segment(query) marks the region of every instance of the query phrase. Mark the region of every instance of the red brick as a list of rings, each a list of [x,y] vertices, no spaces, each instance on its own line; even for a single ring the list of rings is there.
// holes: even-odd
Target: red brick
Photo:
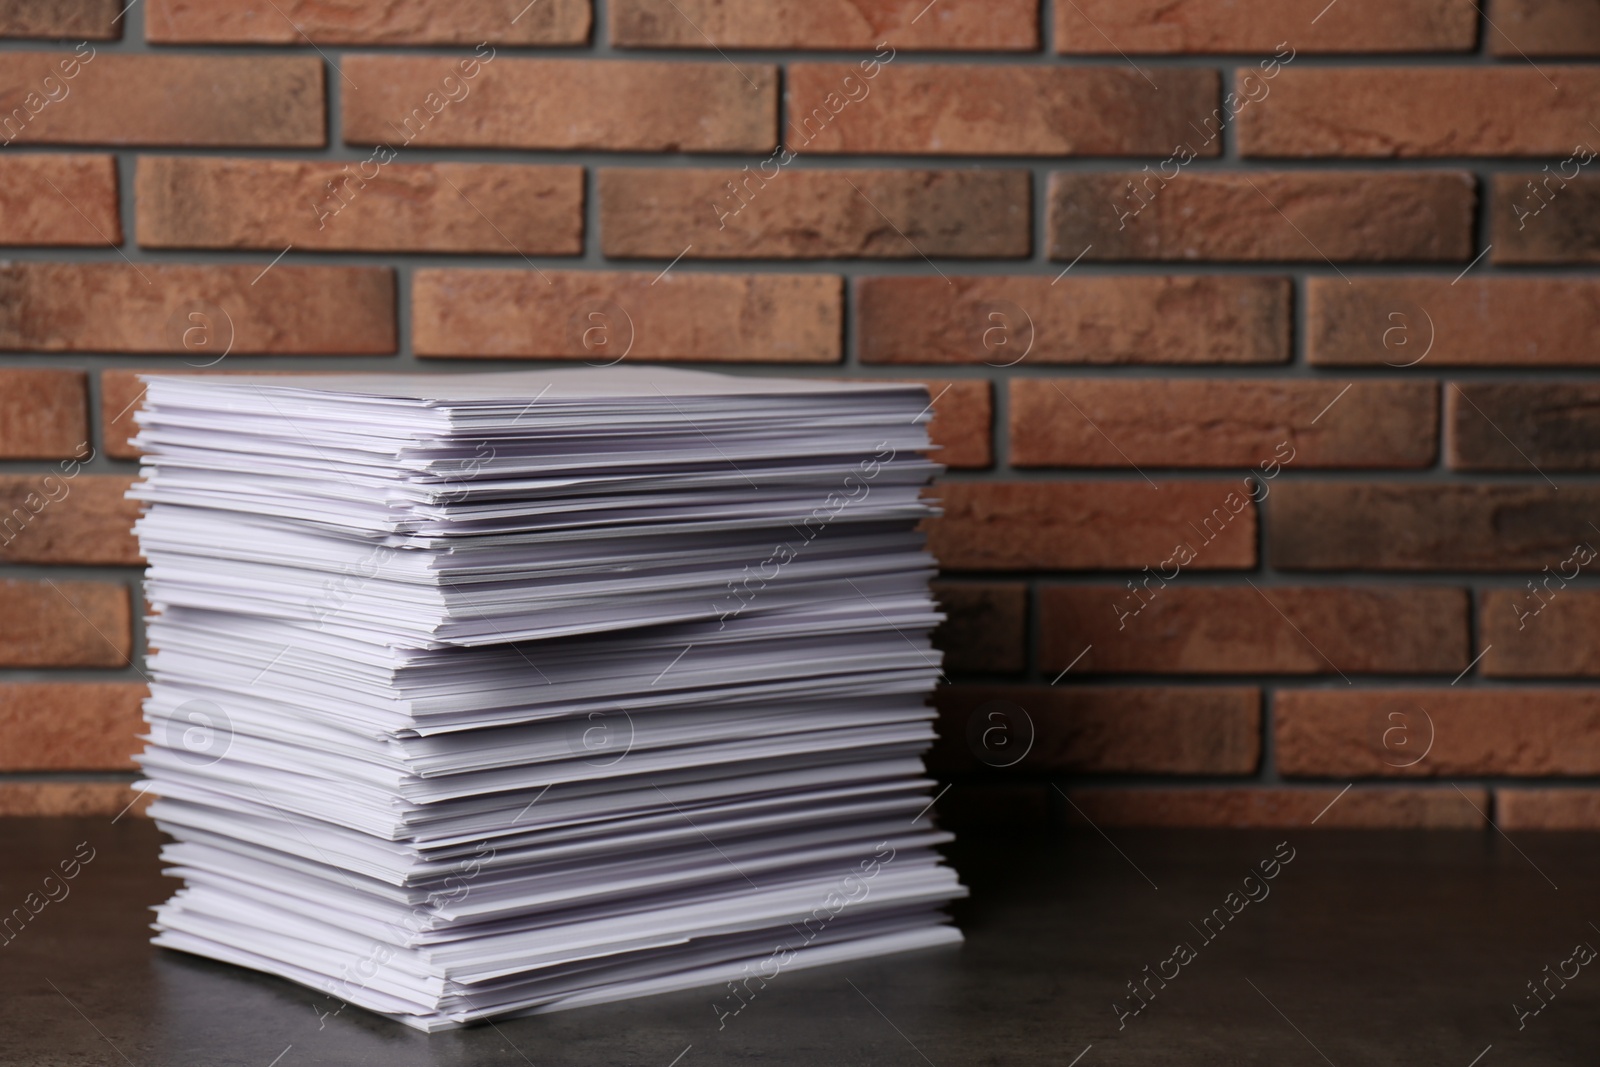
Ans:
[[[86,374],[78,370],[3,368],[0,372],[0,459],[57,459],[87,454],[88,440]]]
[[[22,246],[117,245],[123,241],[118,207],[116,165],[110,155],[13,155],[0,158],[0,245]]]
[[[148,690],[144,682],[55,682],[0,684],[0,730],[7,742],[0,750],[0,771],[121,770],[134,768],[131,755],[140,747],[136,737],[143,729],[141,703]]]
[[[780,170],[769,180],[747,164],[746,171],[634,168],[599,171],[602,252],[609,257],[696,258],[874,258],[919,259],[925,256],[1019,258],[1030,254],[1030,176],[1023,170]],[[733,191],[733,181],[741,181],[744,200]]]
[[[1079,482],[944,482],[936,490],[945,514],[931,523],[929,548],[945,568],[978,570],[1139,568],[1170,558],[1176,545],[1187,540],[1197,545],[1192,567],[1203,569],[1249,568],[1255,564],[1256,511],[1243,482],[1197,481],[1167,482],[1158,486],[1138,480]],[[1210,540],[1187,525],[1209,519]]]
[[[318,56],[244,56],[99,53],[89,44],[75,52],[9,52],[0,83],[0,99],[23,111],[22,120],[0,113],[0,139],[25,143],[128,145],[320,147],[325,144],[323,62]]]
[[[894,50],[989,51],[1034,51],[1038,46],[1038,9],[1033,0],[987,0],[982,5],[945,3],[930,7],[925,0],[742,0],[734,4],[718,0],[610,0],[609,37],[614,46],[628,48],[824,49],[829,50],[867,49],[887,43],[891,50],[883,53],[892,61]]]
[[[1137,592],[1124,585],[1058,586],[1040,590],[1040,660],[1045,670],[1059,670],[1076,661],[1073,672],[1324,674],[1383,673],[1455,673],[1469,664],[1467,591],[1441,587],[1361,587],[1203,586],[1170,579],[1165,588],[1152,576],[1147,587],[1141,578]]]
[[[417,271],[413,283],[413,348],[421,356],[526,357],[582,360],[605,365],[620,359],[803,363],[836,363],[841,359],[842,281],[835,275],[715,274],[688,272],[574,272],[426,269]]]
[[[131,445],[131,439],[139,431],[133,415],[141,409],[146,385],[137,377],[142,373],[170,373],[161,368],[143,368],[139,370],[109,369],[102,371],[100,376],[101,420],[101,437],[105,454],[113,458],[136,459],[142,454]]]
[[[118,475],[95,475],[78,473],[78,464],[71,460],[62,462],[61,469],[42,474],[0,475],[0,561],[22,563],[138,565],[142,560],[131,527],[141,512],[138,502],[123,497],[133,479]]]
[[[574,45],[587,43],[591,21],[590,0],[458,0],[346,0],[334,5],[316,0],[147,0],[145,17],[147,41],[165,44],[203,44],[207,43],[357,45],[448,44]]]
[[[1451,383],[1445,388],[1450,464],[1454,469],[1519,472],[1600,469],[1600,384],[1578,381],[1507,383],[1481,382]]]
[[[580,254],[583,246],[583,171],[581,167],[473,164],[348,163],[190,157],[145,157],[139,161],[136,183],[139,243],[144,247],[282,250],[287,244],[301,250],[471,252],[516,256]]]
[[[1269,516],[1268,541],[1272,566],[1292,570],[1499,571],[1539,568],[1567,558],[1576,542],[1594,535],[1587,523],[1600,512],[1600,489],[1573,485],[1559,491],[1544,484],[1512,485],[1316,482],[1299,481],[1281,484]]]
[[[1579,174],[1580,167],[1593,165],[1600,137],[1588,137],[1563,159],[1546,165],[1541,171],[1494,175],[1492,179],[1492,258],[1497,264],[1600,263],[1600,177]]]
[[[1313,19],[1301,8],[1275,0],[1194,0],[1176,5],[1167,0],[1054,0],[1056,50],[1061,53],[1106,55],[1133,54],[1274,54],[1291,60],[1295,54],[1358,52],[1469,51],[1476,43],[1477,15],[1473,0],[1341,0]]]
[[[1586,67],[1517,65],[1393,68],[1285,68],[1271,84],[1271,94],[1239,111],[1236,134],[1242,156],[1407,158],[1541,156],[1565,156],[1572,150],[1574,133],[1587,130],[1593,101],[1600,92],[1600,70]],[[1391,177],[1374,184],[1386,186]]]
[[[1298,261],[1422,261],[1465,260],[1471,258],[1475,191],[1472,177],[1462,172],[1182,172],[1164,179],[1159,167],[1139,171],[1055,173],[1051,176],[1049,228],[1052,258],[1108,261],[1141,260]]]
[[[1017,772],[1051,772],[1234,775],[1254,774],[1260,758],[1260,692],[1248,687],[1129,687],[977,686],[942,686],[935,691],[940,739],[928,758],[933,772],[942,774],[1015,768]]]
[[[790,65],[786,86],[785,143],[796,152],[941,155],[1166,156],[1218,107],[1220,82],[1215,70],[1172,68],[1162,71],[1160,92],[1137,71],[1126,67],[1070,67],[928,64],[895,64],[874,69],[860,63],[799,63]],[[1198,154],[1216,156],[1221,145],[1213,139]]]
[[[1600,790],[1589,788],[1554,788],[1538,789],[1502,787],[1495,790],[1495,820],[1500,829],[1508,831],[1525,830],[1591,830],[1600,828]]]
[[[932,584],[934,596],[948,617],[934,632],[933,642],[944,653],[943,666],[946,671],[1013,673],[1022,671],[1026,665],[1026,647],[1027,585],[1019,582],[986,583],[938,581]]]
[[[82,581],[34,581],[0,580],[0,667],[123,667],[129,663],[132,645],[130,606],[127,587],[119,584]]]
[[[143,816],[154,796],[146,796],[129,784],[114,782],[44,782],[9,781],[0,783],[0,816],[107,816],[115,818],[126,808],[128,817]]]
[[[1477,279],[1409,278],[1310,278],[1307,283],[1307,340],[1309,360],[1314,364],[1415,366],[1427,360],[1426,366],[1541,366],[1600,365],[1600,351],[1592,341],[1600,329],[1600,282],[1577,278],[1510,278],[1501,276]]]
[[[132,352],[183,355],[193,365],[210,364],[223,353],[393,353],[396,346],[393,272],[384,268],[307,267],[279,265],[202,266],[105,263],[0,263],[0,351],[71,351]]]
[[[866,380],[918,381],[928,389],[932,419],[928,425],[931,442],[940,448],[931,455],[936,461],[952,469],[983,469],[993,466],[993,412],[991,383],[985,379],[889,379],[871,378]],[[856,377],[839,380],[863,380]]]
[[[993,464],[992,446],[993,422],[991,384],[986,380],[963,379],[959,380],[924,379],[929,391],[933,417],[928,429],[932,442],[941,447],[932,458],[952,469],[988,468]]]
[[[0,38],[68,38],[76,40],[115,40],[121,38],[121,3],[117,0],[0,0]]]
[[[1069,793],[1078,811],[1100,826],[1168,826],[1225,828],[1271,828],[1454,829],[1483,829],[1489,796],[1484,788],[1418,787],[1363,787],[1339,796],[1342,786],[1287,788],[1217,788],[1123,789],[1101,788],[1074,789]]]
[[[1436,688],[1409,690],[1327,690],[1278,692],[1274,712],[1275,752],[1278,769],[1285,776],[1337,777],[1404,776],[1533,776],[1600,774],[1600,692],[1565,689],[1470,689]]]
[[[1435,461],[1438,422],[1437,387],[1424,382],[1361,382],[1341,384],[1331,380],[1084,379],[1012,378],[1010,384],[1010,447],[1013,466],[1124,467],[1139,465],[1174,467],[1258,466],[1275,477],[1281,467],[1428,467]]]
[[[342,93],[344,140],[351,145],[385,144],[402,151],[406,146],[698,152],[757,152],[775,147],[778,73],[772,65],[716,61],[701,63],[505,57],[454,60],[447,56],[392,56],[352,55],[343,60],[344,74],[362,89]]]
[[[1007,276],[891,277],[859,278],[855,283],[860,356],[863,363],[985,363],[1001,368],[1025,360],[1036,363],[1280,363],[1288,360],[1290,340],[1289,281],[1282,278],[1210,275],[1089,277]]]
[[[1491,0],[1488,8],[1490,23],[1486,31],[1490,51],[1498,56],[1520,59],[1527,56],[1600,56],[1600,8],[1587,0]]]
[[[1577,545],[1569,545],[1566,551],[1553,555],[1513,589],[1488,589],[1479,594],[1479,641],[1486,651],[1479,665],[1483,675],[1495,677],[1600,677],[1600,644],[1594,637],[1600,630],[1600,591],[1573,587],[1570,579],[1581,573],[1587,580],[1596,569],[1593,560],[1587,566],[1577,565],[1589,554],[1576,552]],[[1600,538],[1591,534],[1574,538],[1592,549],[1600,545]]]

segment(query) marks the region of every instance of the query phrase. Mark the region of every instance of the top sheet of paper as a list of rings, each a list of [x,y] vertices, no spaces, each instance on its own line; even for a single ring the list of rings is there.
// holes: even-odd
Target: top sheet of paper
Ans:
[[[578,367],[479,373],[304,375],[233,375],[203,378],[203,389],[246,387],[290,391],[296,390],[450,403],[481,400],[550,399],[601,397],[707,396],[714,397],[895,393],[926,390],[917,382],[859,381],[742,376],[664,367]],[[149,374],[140,378],[187,385],[201,382],[194,376]]]

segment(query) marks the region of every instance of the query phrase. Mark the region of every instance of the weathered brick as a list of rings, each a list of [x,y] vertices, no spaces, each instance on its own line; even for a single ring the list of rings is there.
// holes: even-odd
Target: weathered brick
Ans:
[[[1576,542],[1538,567],[1529,567],[1530,576],[1515,589],[1486,589],[1479,594],[1479,642],[1486,650],[1480,663],[1481,673],[1493,677],[1600,677],[1600,644],[1594,637],[1600,630],[1600,591],[1574,587],[1571,580],[1579,575],[1590,579],[1595,564],[1581,565],[1590,552],[1579,552]],[[1591,530],[1588,537],[1580,535],[1574,539],[1592,550],[1600,545],[1600,538]]]
[[[1013,378],[1010,383],[1010,447],[1013,466],[1124,467],[1139,465],[1174,467],[1257,466],[1274,477],[1282,467],[1426,467],[1434,463],[1438,422],[1437,387],[1427,382],[1338,382],[1330,380],[1073,379]]]
[[[1485,29],[1490,50],[1495,55],[1520,59],[1527,56],[1592,56],[1600,54],[1600,8],[1586,0],[1491,0],[1488,9],[1491,24]]]
[[[863,363],[986,363],[1000,368],[1020,363],[1280,363],[1288,360],[1290,340],[1290,283],[1286,278],[1231,276],[1080,277],[1016,276],[886,277],[855,280],[859,351]]]
[[[1488,791],[1480,787],[1367,787],[1353,789],[1339,797],[1341,787],[1116,789],[1091,787],[1069,791],[1077,810],[1068,814],[1086,816],[1098,826],[1165,826],[1249,828],[1295,828],[1299,827],[1385,829],[1483,829],[1488,805]]]
[[[1260,759],[1260,691],[1246,687],[1179,687],[983,686],[955,685],[936,689],[940,740],[930,754],[930,769],[942,774],[1014,767],[1020,772],[1056,772],[1233,775],[1253,774]]]
[[[866,380],[918,381],[928,389],[932,419],[928,425],[931,442],[940,448],[931,455],[937,462],[954,469],[983,469],[993,465],[993,408],[991,383],[985,379],[887,379],[871,378]],[[853,376],[842,380],[864,380]]]
[[[1279,691],[1274,708],[1275,755],[1279,772],[1286,776],[1338,777],[1405,776],[1533,776],[1600,774],[1600,692],[1565,689],[1486,689],[1436,688],[1409,690],[1349,690]]]
[[[1020,170],[780,170],[770,179],[748,165],[743,171],[635,168],[599,171],[602,252],[611,257],[698,258],[921,258],[925,256],[1019,258],[1031,251],[1029,174]]]
[[[0,38],[63,38],[77,40],[117,40],[122,36],[121,3],[117,0],[0,0]]]
[[[583,171],[581,167],[441,163],[380,165],[370,160],[351,163],[189,157],[143,157],[137,169],[138,238],[142,246],[160,248],[241,248],[280,251],[288,244],[303,250],[469,252],[516,256],[580,254],[583,242]]]
[[[1600,329],[1600,282],[1584,279],[1546,278],[1464,278],[1456,282],[1440,278],[1310,278],[1307,284],[1307,342],[1309,359],[1313,364],[1416,366],[1426,359],[1428,366],[1551,366],[1600,364],[1600,351],[1592,341]]]
[[[1007,673],[1021,672],[1026,666],[1025,646],[1028,586],[1019,582],[981,583],[954,581],[933,582],[933,594],[948,617],[934,632],[933,642],[944,654],[944,670]]]
[[[732,4],[716,0],[613,0],[609,5],[609,38],[615,46],[627,48],[868,49],[888,43],[890,60],[896,50],[927,50],[1032,51],[1038,47],[1038,9],[1033,0],[987,0],[983,5],[957,4],[928,5],[925,0],[745,0]]]
[[[1270,94],[1241,110],[1236,121],[1240,152],[1246,157],[1354,157],[1377,158],[1564,156],[1572,150],[1574,133],[1585,131],[1600,84],[1600,71],[1587,66],[1517,66],[1285,68],[1271,84]],[[1391,175],[1373,184],[1387,189]]]
[[[929,391],[933,418],[929,425],[930,439],[941,448],[932,457],[953,469],[987,468],[992,465],[993,414],[991,384],[986,380],[964,379],[956,380],[924,379]]]
[[[1537,470],[1591,470],[1600,468],[1600,384],[1579,381],[1506,383],[1480,382],[1450,383],[1445,389],[1450,465],[1455,469],[1522,472]]]
[[[1164,588],[1158,578],[1139,579],[1136,590],[1124,585],[1060,586],[1040,590],[1040,660],[1046,670],[1063,669],[1079,657],[1073,672],[1328,674],[1377,673],[1456,673],[1469,664],[1467,591],[1455,588],[1386,586],[1360,587],[1203,586],[1170,580]]]
[[[1102,789],[1117,819],[1201,825],[1483,825],[1453,788],[1354,788],[1318,818],[1350,777],[1581,775],[1600,781],[1589,706],[1600,712],[1600,594],[1560,571],[1578,543],[1600,544],[1600,491],[1562,473],[1600,468],[1599,392],[1581,373],[1453,383],[1437,367],[1600,367],[1600,280],[1500,266],[1600,264],[1600,180],[1578,146],[1600,146],[1584,112],[1600,74],[1521,55],[1600,55],[1600,21],[1566,0],[1491,0],[1487,47],[1503,64],[1330,67],[1306,55],[1469,50],[1478,19],[1470,0],[1350,0],[1289,15],[1268,0],[1055,0],[1053,48],[1095,65],[997,65],[959,52],[1037,50],[1041,4],[905,0],[608,0],[615,46],[680,50],[632,59],[517,55],[517,47],[584,43],[593,15],[588,0],[340,0],[145,0],[131,20],[159,44],[277,46],[235,56],[80,48],[70,79],[57,65],[79,40],[118,36],[123,1],[0,3],[0,34],[55,38],[4,57],[0,142],[42,145],[0,153],[0,246],[85,248],[92,263],[0,263],[0,351],[43,353],[0,373],[0,459],[42,460],[0,477],[0,563],[42,567],[0,586],[0,668],[114,668],[0,688],[0,773],[123,771],[139,723],[126,573],[54,585],[80,599],[81,615],[38,573],[137,563],[124,475],[51,476],[69,495],[41,503],[46,474],[90,447],[126,460],[144,372],[243,373],[256,353],[394,354],[397,302],[410,304],[419,354],[536,360],[811,365],[810,375],[883,374],[928,385],[939,460],[968,471],[993,467],[995,406],[1008,421],[1010,466],[1106,469],[1067,483],[955,475],[939,488],[952,513],[929,528],[949,574],[936,589],[952,618],[935,634],[949,672],[992,681],[947,689],[935,768],[958,776],[939,815],[994,831],[1075,814],[1046,774],[1257,775],[1263,756],[1258,690],[1192,684],[1300,674],[1316,689],[1278,693],[1274,773],[1317,789],[1258,780]],[[640,156],[596,174],[601,255],[648,261],[546,274],[506,256],[579,255],[585,247],[582,168],[495,159],[501,148],[720,154],[692,169]],[[1245,153],[1371,157],[1360,172],[1296,162],[1262,171],[1155,163],[1180,148],[1215,155],[1219,65],[1269,87],[1240,113],[1233,143]],[[1017,276],[957,277],[946,261],[1032,256],[1032,167],[1019,160],[1103,154],[1122,174],[1058,175],[1046,219],[1055,267]],[[965,726],[992,699],[1021,704],[1039,728],[1018,785],[972,752]],[[1600,828],[1600,789],[1499,789],[1499,819],[1510,828]],[[0,782],[0,813],[118,813],[134,797],[124,783]],[[1434,686],[1416,695],[1437,719],[1438,745],[1413,769],[1382,741],[1407,690],[1349,690],[1308,641],[1359,682]],[[414,292],[396,295],[392,270],[298,267],[319,252],[489,254],[511,269],[487,271],[401,261]],[[1188,542],[1186,569],[1255,567],[1260,543],[1278,565],[1334,572],[1314,588],[1251,590],[1238,576],[1157,578]],[[905,277],[857,266],[852,305],[837,266],[779,274],[666,263],[684,259],[901,259]],[[1303,468],[1428,467],[1436,450],[1441,392],[1449,465],[1468,475],[1372,485]],[[1308,264],[1305,344],[1314,374],[1273,377],[1292,352],[1290,261]],[[328,77],[347,108],[350,162],[288,158],[324,145]],[[1259,510],[1278,526],[1264,539],[1243,469],[1271,462],[1280,442],[1295,449]],[[128,237],[151,249],[218,249],[229,265],[178,265],[170,252],[128,266],[108,244]],[[111,145],[174,145],[139,160],[124,235]],[[1492,175],[1484,233],[1461,159],[1529,157]],[[1474,629],[1466,583],[1414,590],[1389,581],[1482,570]],[[1343,263],[1381,261],[1453,263],[1421,277],[1375,277]],[[1131,575],[1149,605],[1121,623],[1111,604]],[[783,75],[761,48],[822,51]],[[1245,378],[1162,370],[1173,365],[1256,366]],[[1278,275],[1182,274],[1190,259]],[[1465,667],[1475,679],[1541,679],[1497,688],[1446,686]],[[1149,364],[1140,381],[1065,366]],[[1337,365],[1412,370],[1399,376],[1326,377]],[[911,171],[881,156],[968,157]],[[1224,56],[1212,64],[1145,62],[1143,54]],[[766,159],[780,137],[819,161]],[[842,366],[845,322],[854,319],[858,367]],[[339,56],[342,46],[404,46],[405,54]],[[1023,376],[1034,362],[1077,377],[1051,381]],[[994,372],[1017,366],[1006,397],[993,396]],[[1190,482],[1177,468],[1237,468]],[[450,147],[472,148],[472,162],[438,162]],[[1097,271],[1098,257],[1148,266]],[[1073,611],[1057,601],[1103,588]],[[350,359],[271,363],[353,367]],[[93,391],[103,433],[86,424]]]
[[[777,127],[777,69],[770,65],[716,61],[701,63],[505,57],[455,60],[447,56],[351,55],[343,60],[344,74],[363,89],[342,94],[343,134],[346,144],[405,146],[701,152],[757,152],[775,147]]]
[[[1256,511],[1243,482],[1195,481],[1167,482],[1159,486],[1141,481],[1049,482],[944,482],[936,488],[944,514],[929,525],[929,548],[945,568],[958,570],[1109,569],[1154,566],[1173,555],[1175,546],[1186,541],[1196,549],[1192,567],[1203,569],[1248,568],[1256,563]],[[1204,532],[1189,524],[1206,523]]]
[[[141,512],[138,502],[123,497],[133,479],[124,476],[80,474],[74,461],[63,461],[61,469],[43,474],[0,474],[0,560],[11,563],[50,563],[136,565],[143,562],[130,529]]]
[[[106,263],[0,263],[0,350],[138,352],[182,355],[193,365],[210,364],[224,353],[393,353],[396,346],[395,299],[393,273],[385,268],[304,267],[279,265],[203,266]]]
[[[154,796],[145,796],[130,785],[116,782],[48,782],[0,781],[0,816],[107,816],[115,818],[126,808],[128,817],[143,816]]]
[[[1476,43],[1477,15],[1473,0],[1341,0],[1313,19],[1307,12],[1277,0],[1192,0],[1178,5],[1166,0],[1054,0],[1055,44],[1059,53],[1107,55],[1130,54],[1202,54],[1269,53],[1290,60],[1297,54],[1376,52],[1467,51]]]
[[[1600,177],[1579,174],[1578,167],[1593,164],[1600,137],[1588,137],[1582,152],[1548,165],[1538,173],[1499,174],[1492,177],[1492,258],[1497,264],[1600,263]]]
[[[135,459],[141,455],[140,451],[132,446],[131,440],[139,430],[133,415],[143,408],[145,385],[137,376],[142,373],[168,373],[160,368],[144,368],[140,370],[108,368],[100,373],[100,407],[101,437],[105,453],[112,458]]]
[[[128,664],[132,646],[131,621],[128,591],[124,585],[84,581],[38,581],[0,580],[0,667],[121,667]]]
[[[123,242],[118,206],[116,164],[110,155],[11,155],[0,159],[0,245],[22,246],[117,245]]]
[[[1523,830],[1592,830],[1600,828],[1600,789],[1586,788],[1553,788],[1539,789],[1502,787],[1495,789],[1495,820],[1500,829],[1508,831]]]
[[[1559,491],[1547,485],[1476,485],[1289,481],[1279,487],[1268,521],[1269,556],[1274,567],[1297,570],[1461,570],[1480,571],[1533,570],[1566,558],[1575,544],[1594,534],[1587,522],[1600,513],[1600,488],[1569,486]]]
[[[59,459],[87,454],[88,434],[86,377],[83,371],[34,368],[0,368],[0,459]]]
[[[1127,67],[1069,67],[926,64],[895,64],[870,71],[861,63],[796,63],[788,67],[784,143],[798,153],[850,153],[935,155],[1168,156],[1177,142],[1193,136],[1191,124],[1203,123],[1218,107],[1220,81],[1215,70],[1175,67],[1162,72],[1159,92],[1139,72]],[[1221,148],[1214,138],[1196,149],[1201,156],[1216,156]]]
[[[1055,173],[1051,178],[1048,228],[1053,259],[1119,260],[1324,261],[1430,261],[1470,259],[1475,192],[1472,176],[1459,172],[1178,172],[1165,178],[1157,167],[1142,171]]]
[[[837,275],[713,274],[693,272],[576,272],[428,269],[416,271],[413,283],[413,344],[421,356],[530,357],[584,360],[605,365],[621,359],[807,363],[836,363],[841,359],[842,281]]]
[[[7,741],[0,749],[0,771],[118,770],[133,769],[131,754],[140,747],[135,735],[143,731],[141,703],[148,690],[143,682],[53,682],[0,684],[0,729]]]
[[[323,61],[317,56],[232,56],[99,53],[87,43],[76,52],[8,52],[0,81],[0,97],[14,110],[0,114],[0,138],[5,142],[62,144],[319,147],[325,144]]]
[[[452,44],[571,45],[587,43],[591,21],[590,0],[463,0],[344,0],[336,5],[315,0],[147,0],[145,19],[147,41],[165,44],[242,43],[302,45],[306,43],[344,45]]]

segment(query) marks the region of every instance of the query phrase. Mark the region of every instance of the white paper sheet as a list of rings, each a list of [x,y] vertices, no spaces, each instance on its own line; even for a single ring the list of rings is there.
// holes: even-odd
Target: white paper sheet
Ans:
[[[458,375],[150,377],[136,444],[145,451],[138,536],[147,559],[151,686],[143,765],[157,823],[176,839],[162,855],[186,886],[156,911],[157,943],[271,972],[429,1031],[504,1013],[546,1011],[725,980],[785,945],[786,966],[805,966],[958,940],[937,909],[965,891],[939,857],[919,755],[934,739],[925,695],[942,674],[928,634],[942,618],[926,587],[934,568],[917,525],[932,514],[928,395],[920,385],[738,377],[667,369],[607,368]]]

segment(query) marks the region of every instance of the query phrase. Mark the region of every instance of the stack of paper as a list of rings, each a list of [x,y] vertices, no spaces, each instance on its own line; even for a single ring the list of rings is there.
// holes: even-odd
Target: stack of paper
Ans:
[[[158,911],[156,943],[274,973],[429,1031],[501,1013],[550,1010],[726,981],[718,1013],[732,1012],[784,970],[960,940],[940,908],[965,891],[939,859],[920,756],[934,735],[925,698],[940,672],[928,634],[940,617],[927,589],[934,564],[914,526],[933,511],[919,492],[940,467],[926,458],[929,401],[921,385],[739,378],[684,371],[608,369],[462,375],[151,377],[136,444],[145,451],[138,536],[147,559],[151,690],[143,765],[157,823],[176,840],[162,854],[186,885]]]

